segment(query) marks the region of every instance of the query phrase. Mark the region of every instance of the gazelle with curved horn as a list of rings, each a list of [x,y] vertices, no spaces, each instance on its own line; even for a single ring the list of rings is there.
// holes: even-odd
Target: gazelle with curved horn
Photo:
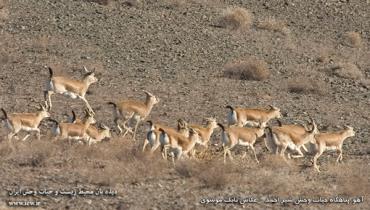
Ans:
[[[160,134],[160,141],[162,142],[166,142],[165,147],[162,151],[162,153],[165,152],[165,153],[169,150],[170,154],[172,154],[172,160],[173,164],[176,156],[176,159],[180,159],[183,155],[188,156],[188,154],[194,147],[196,143],[199,139],[198,133],[193,129],[189,127],[189,137],[185,137],[185,136],[177,132],[172,132],[168,130],[167,131],[161,128],[159,128]],[[166,153],[161,156],[167,157]]]
[[[111,138],[110,128],[105,125],[106,124],[101,124],[99,127],[101,128],[99,129],[95,126],[91,125],[89,126],[86,132],[89,137],[90,137],[88,141],[88,145],[94,144],[100,142],[104,139],[106,138],[109,139]]]
[[[294,158],[298,158],[304,156],[300,148],[303,147],[306,143],[310,142],[314,143],[314,136],[319,133],[319,131],[316,124],[312,118],[310,118],[312,125],[312,129],[308,130],[305,125],[303,128],[305,132],[302,131],[302,127],[298,125],[289,125],[278,127],[280,126],[276,126],[272,128],[270,127],[267,128],[269,132],[266,135],[266,141],[273,142],[273,144],[276,148],[275,152],[278,153],[280,147],[280,155],[285,158],[285,152],[287,148],[297,151],[300,154],[292,156]]]
[[[229,155],[230,160],[234,160],[231,154],[231,149],[238,145],[249,147],[252,149],[256,162],[259,163],[258,159],[257,158],[254,146],[256,140],[264,135],[264,128],[261,123],[258,128],[242,127],[234,126],[226,127],[219,123],[217,125],[222,129],[221,138],[222,143],[224,151],[224,163],[226,163],[226,156]],[[246,155],[246,152],[243,156],[243,159]]]
[[[108,102],[108,104],[113,105],[114,109],[114,120],[117,127],[120,133],[123,133],[123,137],[129,132],[133,134],[133,140],[135,141],[137,129],[140,122],[146,119],[150,113],[154,105],[161,101],[157,97],[147,91],[143,91],[146,95],[145,101],[129,100],[122,100],[118,102]],[[132,128],[127,125],[131,120],[137,121],[134,127],[134,131],[132,131]],[[122,125],[123,129],[119,126]],[[122,130],[125,129],[125,131]]]
[[[111,137],[111,135],[110,128],[105,125],[106,124],[100,124],[98,128],[97,126],[91,124],[86,131],[87,135],[89,136],[88,141],[88,145],[94,144],[100,142],[104,139],[106,138],[110,139]],[[83,121],[82,120],[77,118],[75,113],[73,109],[72,112],[72,117],[70,121],[71,123],[82,124],[83,124]],[[86,114],[85,118],[89,117]]]
[[[90,125],[95,123],[94,114],[88,110],[84,110],[87,117],[85,121],[82,123],[60,123],[53,119],[49,120],[55,123],[55,127],[54,127],[52,132],[56,134],[56,138],[67,139],[68,139],[70,143],[71,140],[83,140],[88,141],[89,137],[86,132]]]
[[[280,109],[271,105],[269,105],[270,109],[266,110],[267,109],[251,108],[233,108],[233,107],[229,105],[225,107],[230,110],[230,111],[227,116],[228,124],[231,125],[235,124],[238,126],[243,126],[247,124],[250,124],[254,126],[258,126],[260,123],[262,127],[266,127],[267,124],[269,120],[276,118],[281,118],[281,114]]]
[[[39,111],[35,113],[13,113],[8,115],[4,109],[2,107],[1,109],[4,115],[7,127],[10,131],[8,135],[8,140],[11,140],[13,136],[17,134],[19,131],[23,130],[28,132],[35,131],[37,134],[38,141],[40,138],[40,129],[38,128],[41,122],[44,118],[46,118],[50,117],[49,108],[45,102],[45,106],[41,104],[40,103]],[[30,135],[30,133],[29,133],[21,140],[25,141]]]
[[[52,94],[56,93],[65,95],[74,99],[79,98],[84,101],[89,111],[93,113],[93,110],[89,103],[85,97],[87,91],[90,85],[97,82],[99,80],[95,77],[95,73],[87,70],[87,69],[84,65],[84,69],[86,73],[83,80],[75,80],[70,78],[59,76],[54,76],[52,68],[48,66],[49,73],[50,75],[45,97],[45,99],[48,103],[50,108],[52,107],[51,96]]]
[[[306,124],[282,124],[282,123],[279,119],[277,120],[278,124],[278,126],[274,126],[273,125],[272,130],[278,129],[281,131],[288,132],[286,133],[291,133],[296,136],[302,136],[308,132],[310,126],[312,129],[313,123],[312,125],[313,120],[311,117],[310,120],[306,122],[308,123]],[[281,145],[277,142],[275,138],[267,138],[266,136],[265,140],[265,144],[268,150],[273,153],[278,154],[279,145]],[[299,152],[297,149],[297,151],[300,155],[298,156],[302,157],[303,154],[300,149]],[[303,144],[302,147],[305,151],[306,152],[308,152],[307,148]],[[290,153],[288,153],[288,157],[290,160]],[[290,149],[295,150],[294,148],[290,148]]]
[[[199,140],[197,143],[207,148],[212,134],[213,134],[214,129],[218,127],[216,119],[211,117],[212,118],[205,118],[206,124],[206,126],[205,127],[201,125],[195,124],[188,124],[185,120],[181,119],[178,120],[178,132],[179,132],[187,137],[189,136],[189,128],[193,128],[194,130],[198,132],[199,136]]]
[[[149,128],[149,129],[146,135],[146,139],[144,141],[142,151],[144,152],[147,145],[149,144],[151,148],[150,151],[152,154],[160,145],[161,147],[161,148],[162,153],[165,145],[164,142],[160,142],[160,133],[159,129],[162,129],[166,131],[173,132],[177,132],[175,129],[165,125],[159,123],[155,123],[151,120],[149,120],[147,121]],[[167,157],[162,157],[165,158]]]
[[[313,161],[314,167],[318,172],[320,172],[319,167],[317,164],[317,159],[322,155],[324,151],[329,150],[337,150],[339,153],[337,160],[336,159],[337,162],[342,161],[343,157],[342,156],[342,149],[343,143],[347,138],[355,136],[355,132],[353,128],[349,126],[345,126],[345,128],[346,129],[335,132],[326,132],[318,134],[314,136],[315,140],[315,144],[317,145],[317,152],[314,157]]]

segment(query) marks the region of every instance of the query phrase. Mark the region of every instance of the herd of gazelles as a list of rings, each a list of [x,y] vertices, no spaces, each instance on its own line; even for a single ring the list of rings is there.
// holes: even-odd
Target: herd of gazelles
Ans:
[[[345,139],[355,135],[354,128],[347,126],[342,130],[334,132],[319,132],[314,120],[310,118],[306,125],[294,124],[282,124],[277,118],[281,117],[280,109],[272,106],[268,109],[258,108],[235,108],[227,106],[229,110],[227,118],[228,126],[217,123],[215,118],[206,118],[207,126],[189,124],[182,119],[178,120],[177,128],[173,128],[147,120],[150,127],[143,145],[143,152],[149,144],[153,153],[157,148],[161,148],[163,158],[167,159],[168,150],[172,156],[172,161],[179,158],[183,155],[188,156],[193,156],[195,152],[194,145],[199,144],[207,147],[213,132],[217,127],[221,127],[221,138],[224,154],[224,163],[228,155],[232,161],[231,149],[238,145],[249,147],[253,151],[255,160],[259,162],[255,153],[254,144],[258,138],[264,138],[266,147],[272,152],[281,155],[285,160],[285,152],[288,148],[299,155],[292,155],[293,158],[304,157],[300,147],[307,151],[305,144],[310,142],[316,145],[316,153],[313,159],[314,168],[318,171],[317,160],[325,150],[336,150],[340,153],[336,162],[342,161],[342,146]],[[40,134],[39,124],[45,117],[56,124],[52,128],[55,138],[74,140],[85,140],[89,145],[111,137],[110,130],[106,125],[95,126],[94,112],[85,97],[87,91],[90,85],[98,81],[94,73],[89,71],[84,67],[86,73],[82,81],[65,77],[53,75],[53,70],[48,66],[50,77],[45,93],[45,103],[40,105],[40,110],[35,113],[13,113],[8,115],[5,110],[1,108],[7,126],[10,131],[8,135],[9,142],[21,129],[29,132],[22,140],[26,140],[30,135],[31,130],[36,132],[39,140]],[[128,100],[122,100],[118,102],[108,102],[114,109],[114,121],[122,137],[131,132],[134,140],[139,123],[147,118],[154,105],[158,103],[159,99],[145,90],[146,101]],[[74,110],[72,121],[62,123],[50,118],[50,109],[52,108],[51,97],[54,93],[63,94],[74,99],[79,98],[85,102],[86,106],[84,120],[77,119]],[[267,123],[273,119],[277,119],[280,125],[268,127]],[[133,131],[130,122],[136,122]],[[291,157],[289,152],[287,157]]]

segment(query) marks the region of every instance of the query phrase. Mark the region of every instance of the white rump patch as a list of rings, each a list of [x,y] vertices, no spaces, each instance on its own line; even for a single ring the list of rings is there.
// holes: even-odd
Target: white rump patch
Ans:
[[[156,140],[156,135],[154,131],[149,131],[147,134],[147,139],[150,145],[153,146],[155,144]]]
[[[170,143],[169,138],[167,134],[161,133],[160,136],[160,141],[161,145],[166,145]]]
[[[230,125],[236,124],[237,122],[237,115],[234,109],[233,111],[231,111],[229,112],[227,118],[229,126]]]

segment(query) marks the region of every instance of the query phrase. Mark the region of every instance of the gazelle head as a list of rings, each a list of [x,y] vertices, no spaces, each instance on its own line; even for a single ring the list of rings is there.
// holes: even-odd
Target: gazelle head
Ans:
[[[40,102],[39,107],[39,113],[42,118],[46,118],[50,117],[50,112],[49,114],[50,108],[49,108],[47,103],[45,100],[45,105],[42,105]]]
[[[345,125],[345,129],[348,137],[352,137],[355,136],[355,132],[353,128],[354,127],[346,126]]]
[[[188,127],[188,123],[184,120],[181,118],[177,120],[177,124],[178,130],[183,129],[187,129]]]
[[[217,120],[213,117],[209,118],[205,118],[207,125],[208,126],[213,129],[217,128],[218,127],[217,122]]]
[[[268,105],[270,109],[270,112],[271,110],[274,114],[274,117],[278,119],[282,117],[282,115],[280,109],[271,105]]]
[[[142,91],[146,94],[147,98],[146,101],[151,104],[153,105],[159,103],[160,101],[161,100],[149,92],[147,91]]]
[[[85,112],[84,110],[86,119],[85,123],[92,124],[96,123],[96,121],[94,117],[94,115],[90,110],[86,109],[85,108]]]
[[[189,128],[189,138],[193,139],[193,138],[197,140],[195,141],[199,141],[198,134],[198,132],[192,128]]]
[[[154,125],[152,120],[148,120],[146,121],[148,124],[148,129],[149,131],[154,130],[153,124]]]
[[[84,81],[89,85],[93,84],[94,83],[98,82],[98,80],[95,76],[95,73],[91,71],[88,71],[86,67],[84,65],[84,69],[86,73],[84,77]]]
[[[110,139],[111,137],[111,135],[110,128],[105,125],[106,124],[101,124],[100,128],[101,127],[103,129],[102,134],[104,137]]]

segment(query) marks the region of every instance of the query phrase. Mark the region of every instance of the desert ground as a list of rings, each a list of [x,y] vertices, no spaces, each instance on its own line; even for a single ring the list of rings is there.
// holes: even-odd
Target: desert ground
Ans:
[[[306,1],[252,0],[248,1],[224,0],[0,0],[0,105],[8,112],[35,112],[37,104],[44,101],[43,91],[49,78],[48,66],[53,68],[55,74],[80,79],[84,76],[83,66],[94,71],[99,80],[91,86],[86,97],[96,112],[96,119],[111,128],[113,136],[110,140],[90,146],[64,141],[52,142],[51,123],[45,119],[40,126],[42,136],[40,141],[33,136],[27,141],[14,140],[7,141],[7,128],[3,122],[0,128],[0,209],[241,209],[284,209],[288,207],[299,209],[370,209],[370,148],[369,144],[370,94],[370,2],[366,0],[318,0]],[[141,151],[147,128],[143,122],[139,127],[137,141],[133,141],[129,134],[124,139],[118,135],[113,119],[113,109],[106,102],[126,99],[145,100],[144,89],[161,99],[147,118],[175,128],[177,119],[182,118],[192,123],[203,124],[206,117],[215,117],[219,123],[226,123],[227,105],[238,107],[265,107],[272,105],[281,108],[283,123],[299,123],[312,116],[321,131],[337,131],[350,124],[357,134],[343,142],[343,163],[336,164],[336,152],[327,152],[319,158],[320,173],[315,171],[311,164],[312,153],[301,159],[291,159],[286,163],[279,157],[268,152],[261,138],[255,145],[260,164],[256,164],[250,149],[245,159],[241,158],[245,148],[240,146],[232,150],[236,160],[224,164],[220,138],[220,129],[216,129],[208,149],[200,147],[195,159],[183,158],[174,164],[162,158],[159,150],[153,154]],[[85,103],[60,95],[54,95],[51,117],[61,122],[66,121],[73,108],[81,118]],[[20,189],[39,191],[46,190],[65,191],[76,189],[93,190],[99,189],[115,191],[115,195],[84,196],[61,195],[57,196],[29,195],[9,195]],[[329,199],[336,198],[362,198],[358,204],[331,203],[265,203],[267,198],[292,199]],[[235,197],[239,199],[250,198],[257,199],[256,203],[231,203],[214,201]],[[8,203],[17,201],[39,201],[38,207],[13,207]],[[23,131],[19,136],[27,135]],[[273,119],[271,125],[277,124]]]

